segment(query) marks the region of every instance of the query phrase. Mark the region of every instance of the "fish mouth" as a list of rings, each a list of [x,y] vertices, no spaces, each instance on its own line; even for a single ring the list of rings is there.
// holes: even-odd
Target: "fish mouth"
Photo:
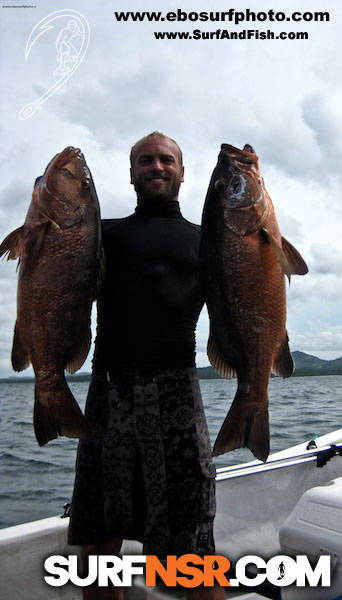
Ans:
[[[73,161],[74,159],[81,160],[85,162],[84,157],[80,149],[68,146],[61,152],[55,155],[46,166],[45,170],[43,175],[36,179],[35,186],[39,181],[39,180],[45,177],[48,179],[53,172],[55,168],[62,168],[69,162]]]
[[[54,178],[56,173],[56,169],[60,170],[68,166],[67,170],[71,172],[71,174],[77,177],[77,172],[79,169],[79,160],[83,168],[85,164],[85,159],[80,149],[72,146],[67,146],[66,148],[52,158],[45,169],[43,176],[37,178],[34,185],[34,192],[33,190],[34,197],[38,205],[42,205],[44,192],[46,193],[52,198],[58,200],[57,196],[55,196]]]
[[[223,143],[221,146],[221,150],[220,155],[223,160],[235,163],[242,163],[246,165],[258,164],[258,157],[255,152],[253,148],[250,144],[246,144],[242,150],[232,145]]]
[[[62,168],[69,162],[75,159],[84,160],[84,157],[80,149],[72,146],[68,146],[60,153],[56,156],[52,164],[54,168]]]
[[[48,189],[52,190],[54,174],[56,169],[60,170],[68,167],[67,169],[73,176],[78,177],[80,168],[84,166],[85,162],[84,156],[80,149],[72,146],[67,146],[63,151],[58,154],[51,160],[46,169],[46,184]]]

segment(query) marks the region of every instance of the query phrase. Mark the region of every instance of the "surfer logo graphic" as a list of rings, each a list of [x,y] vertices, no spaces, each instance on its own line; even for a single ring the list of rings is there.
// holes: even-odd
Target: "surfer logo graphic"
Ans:
[[[69,20],[65,28],[61,29],[56,40],[57,59],[58,65],[57,69],[54,71],[54,75],[67,74],[77,62],[78,56],[77,46],[72,43],[74,37],[82,37],[79,26],[75,20]]]
[[[283,561],[282,561],[279,565],[278,569],[279,573],[277,580],[280,580],[284,578],[285,574],[285,565]]]
[[[32,30],[27,41],[25,51],[25,60],[27,61],[34,45],[41,37],[48,32],[54,36],[54,42],[56,50],[53,74],[57,79],[38,99],[23,106],[19,113],[19,119],[25,120],[33,116],[42,105],[66,83],[75,72],[82,62],[84,58],[88,48],[90,37],[90,29],[89,24],[85,17],[79,12],[73,9],[62,9],[51,13],[38,22]]]

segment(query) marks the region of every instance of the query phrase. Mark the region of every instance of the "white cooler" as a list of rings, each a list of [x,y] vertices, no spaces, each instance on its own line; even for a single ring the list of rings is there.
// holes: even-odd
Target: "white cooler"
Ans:
[[[281,549],[281,553],[293,557],[297,555],[307,555],[314,568],[320,555],[331,555],[331,585],[327,587],[311,587],[307,585],[303,587],[290,586],[281,588],[282,600],[342,600],[342,477],[341,477],[327,483],[326,485],[313,488],[304,493],[291,514],[280,529],[279,536]]]

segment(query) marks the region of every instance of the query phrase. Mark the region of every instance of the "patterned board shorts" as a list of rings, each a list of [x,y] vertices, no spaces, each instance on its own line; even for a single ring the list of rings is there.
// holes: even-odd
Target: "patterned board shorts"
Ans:
[[[86,412],[90,435],[79,443],[76,467],[76,475],[69,530],[69,543],[77,545],[97,544],[117,537],[142,541],[144,545],[144,554],[153,554],[163,558],[169,554],[195,553],[201,555],[214,553],[213,522],[215,511],[215,469],[211,456],[209,436],[196,372],[195,368],[167,370],[156,372],[154,376],[144,377],[138,372],[127,374],[112,382],[105,377],[94,377],[89,389]]]

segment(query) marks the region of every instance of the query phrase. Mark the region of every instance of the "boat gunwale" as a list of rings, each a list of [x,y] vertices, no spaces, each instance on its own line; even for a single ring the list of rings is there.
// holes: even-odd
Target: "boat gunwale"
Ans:
[[[216,468],[216,481],[220,481],[278,469],[305,463],[317,461],[319,457],[325,453],[332,453],[334,448],[336,450],[335,454],[342,456],[342,442],[338,441],[329,443],[322,446],[306,449],[309,442],[305,442],[306,446],[305,450],[300,451],[295,454],[290,454],[291,447],[285,450],[273,454],[267,462],[255,461],[247,463],[242,463],[225,467]],[[341,429],[326,435],[333,438],[342,438],[342,429]],[[293,450],[300,448],[302,445],[292,447]],[[332,454],[326,460],[335,456]],[[321,436],[322,438],[327,436]]]

